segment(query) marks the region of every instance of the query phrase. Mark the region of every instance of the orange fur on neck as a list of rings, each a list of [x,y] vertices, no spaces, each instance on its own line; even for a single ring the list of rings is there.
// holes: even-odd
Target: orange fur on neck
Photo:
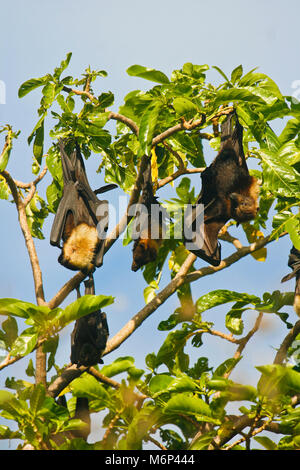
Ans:
[[[63,258],[63,262],[71,266],[75,269],[81,270],[90,269],[93,263],[97,246],[99,241],[97,229],[86,224],[82,223],[75,227],[63,246],[62,254]]]

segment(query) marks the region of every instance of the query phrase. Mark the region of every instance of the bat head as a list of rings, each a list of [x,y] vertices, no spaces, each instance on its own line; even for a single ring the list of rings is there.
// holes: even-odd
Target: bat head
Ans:
[[[237,193],[230,193],[229,197],[231,204],[231,217],[237,221],[238,223],[242,223],[251,220],[255,218],[257,214],[259,209],[258,207],[257,200],[252,197]]]
[[[135,242],[133,249],[133,260],[131,270],[135,272],[139,269],[146,264],[155,260],[157,255],[158,249],[159,248],[158,244],[155,240],[147,239],[140,239]]]

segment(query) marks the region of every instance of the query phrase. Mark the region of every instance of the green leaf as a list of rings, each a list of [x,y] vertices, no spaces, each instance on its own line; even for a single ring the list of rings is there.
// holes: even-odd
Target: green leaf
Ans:
[[[176,415],[181,414],[185,414],[193,416],[200,421],[206,421],[210,422],[215,421],[212,417],[211,410],[208,404],[204,402],[201,398],[193,397],[187,395],[182,393],[183,394],[178,394],[171,398],[167,403],[163,411],[167,414],[171,413]]]
[[[57,320],[62,327],[75,320],[81,317],[101,309],[113,303],[114,302],[114,298],[110,296],[98,295],[86,295],[81,297],[69,305],[63,310],[59,314]]]
[[[139,134],[139,140],[143,152],[150,156],[151,153],[152,141],[157,123],[159,117],[160,111],[163,105],[162,101],[156,99],[146,110],[141,118]]]
[[[229,401],[250,401],[255,402],[257,395],[256,389],[252,386],[248,385],[239,384],[227,379],[222,377],[216,378],[208,381],[207,386],[213,390],[221,391],[221,397]]]
[[[203,434],[190,446],[189,450],[207,450],[212,440],[215,436],[216,435],[216,431],[210,431],[212,432],[207,432]]]
[[[35,133],[35,137],[33,147],[33,153],[35,157],[39,164],[41,163],[41,159],[43,155],[44,135],[44,120],[43,120],[40,127],[37,129]]]
[[[242,65],[240,65],[234,69],[231,74],[231,83],[234,84],[239,81],[243,74],[243,69]]]
[[[101,373],[108,377],[111,377],[126,371],[133,366],[134,362],[134,358],[129,356],[125,356],[127,357],[121,357],[117,359],[109,365],[102,366]]]
[[[8,200],[10,194],[10,190],[8,185],[5,179],[0,175],[0,199],[3,199]]]
[[[244,325],[241,317],[243,312],[248,309],[246,308],[248,307],[243,308],[244,304],[244,302],[239,302],[226,314],[225,323],[225,324],[229,331],[234,334],[239,335],[243,333]]]
[[[159,287],[157,282],[152,280],[148,287],[147,286],[144,290],[144,299],[146,304],[147,304],[156,296],[156,292]]]
[[[194,116],[197,112],[197,107],[192,101],[188,99],[183,97],[178,97],[180,98],[175,98],[173,102],[173,106],[175,109],[176,113],[187,118],[190,117]]]
[[[271,397],[275,396],[278,394],[287,394],[291,395],[296,393],[300,393],[300,372],[299,372],[288,366],[284,366],[277,364],[268,365],[255,367],[263,374],[258,383],[258,389],[261,394]]]
[[[56,79],[59,79],[62,72],[67,68],[73,53],[69,52],[66,57],[66,59],[62,60],[59,67],[55,68],[54,75]]]
[[[35,347],[37,343],[38,339],[38,333],[37,333],[35,328],[30,328],[26,330],[15,340],[15,341],[12,346],[12,348],[10,352],[12,356],[24,356],[30,353]]]
[[[33,416],[35,416],[38,412],[42,406],[44,402],[46,397],[46,393],[45,388],[42,384],[37,384],[33,389],[30,396],[30,410]]]
[[[102,93],[98,98],[99,106],[100,104],[101,108],[107,108],[113,105],[114,101],[114,94],[111,92]]]
[[[297,136],[300,131],[300,121],[297,119],[290,119],[281,133],[279,137],[279,139],[282,146],[288,142],[289,142]]]
[[[130,67],[127,70],[128,75],[143,78],[157,83],[164,84],[168,84],[169,80],[167,76],[162,72],[149,68],[139,65],[134,65]]]
[[[47,114],[47,111],[45,111],[41,116],[34,128],[29,136],[27,140],[29,140],[28,141],[29,146],[33,138],[38,130],[43,124],[43,122]]]
[[[224,72],[217,66],[212,66],[212,68],[213,68],[219,72],[226,81],[226,82],[230,83],[229,79],[228,78]]]
[[[276,450],[277,448],[277,444],[269,438],[266,436],[255,436],[254,439],[266,449],[269,450]]]
[[[155,397],[162,393],[171,392],[175,392],[180,393],[186,391],[193,391],[197,389],[196,384],[190,378],[186,376],[174,378],[169,375],[163,374],[158,374],[151,379],[149,383],[149,389],[153,396]]]
[[[18,420],[23,419],[24,416],[28,415],[28,407],[26,401],[19,400],[11,393],[5,390],[0,390],[0,407],[3,411],[2,416],[9,419]]]
[[[231,89],[221,90],[217,92],[214,102],[214,108],[222,104],[239,101],[240,102],[247,102],[259,104],[265,104],[266,100],[258,96],[251,90],[247,88],[229,88]]]
[[[241,356],[238,358],[231,358],[227,359],[218,366],[215,370],[213,374],[213,380],[216,376],[218,379],[226,374],[230,373],[233,369],[238,363],[242,358]]]
[[[18,91],[18,97],[21,98],[36,88],[41,86],[48,82],[48,80],[52,77],[48,75],[45,76],[40,78],[33,78],[28,80],[21,85]]]
[[[126,441],[126,448],[129,450],[142,450],[142,442],[145,437],[150,429],[158,422],[160,417],[161,417],[161,413],[159,409],[152,406],[145,406],[135,415],[133,419],[128,428],[127,436]]]
[[[17,299],[9,298],[0,299],[0,315],[11,315],[23,318],[27,318],[31,315],[37,313],[41,311],[47,312],[51,310],[47,307],[40,307],[28,302],[25,302]]]
[[[11,347],[13,343],[16,339],[18,335],[18,325],[14,317],[8,317],[2,324],[3,331],[5,332],[5,342],[6,346]]]
[[[149,390],[152,395],[157,395],[155,394],[166,392],[166,391],[168,387],[174,380],[172,376],[164,374],[159,374],[152,377],[152,378],[149,383]]]
[[[254,295],[250,295],[246,293],[241,293],[233,291],[219,289],[211,292],[202,296],[196,301],[196,305],[197,313],[201,313],[216,306],[235,301],[241,301],[245,303],[256,303],[260,301],[260,299]]]
[[[290,219],[285,223],[285,227],[288,232],[293,245],[299,250],[300,248],[300,217],[298,213],[297,215],[292,218],[288,218]]]
[[[22,434],[20,432],[16,431],[11,431],[8,427],[4,425],[0,425],[0,439],[20,439],[22,438]]]
[[[75,396],[82,396],[91,399],[101,400],[103,406],[107,406],[110,402],[109,394],[105,389],[103,385],[98,382],[94,377],[88,374],[84,374],[72,381],[70,385],[72,391]]]
[[[276,153],[264,149],[257,152],[262,161],[264,185],[264,187],[274,194],[280,196],[291,197],[295,197],[299,196],[300,175],[295,169],[287,164],[278,157]]]

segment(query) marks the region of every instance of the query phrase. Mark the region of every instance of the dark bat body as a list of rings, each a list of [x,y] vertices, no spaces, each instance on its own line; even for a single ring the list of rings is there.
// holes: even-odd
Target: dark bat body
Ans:
[[[284,282],[289,280],[295,277],[296,282],[295,289],[294,303],[293,305],[294,309],[298,316],[300,316],[300,250],[299,250],[294,247],[292,247],[289,257],[288,262],[288,266],[292,269],[291,273],[283,277],[281,282]]]
[[[198,203],[204,205],[204,223],[202,227],[202,236],[199,248],[195,245],[190,251],[215,266],[219,265],[221,260],[221,247],[218,241],[218,233],[231,217],[239,223],[251,220],[256,216],[258,209],[258,199],[259,187],[257,179],[250,175],[247,166],[243,149],[243,130],[235,113],[231,113],[221,127],[221,146],[218,154],[209,167],[204,170],[201,175],[202,183],[202,189],[192,215],[192,228],[194,233],[199,227],[196,211]],[[232,120],[234,115],[237,123],[232,131]]]
[[[60,139],[59,144],[61,156],[63,175],[63,181],[64,185],[63,192],[53,224],[50,236],[50,241],[51,245],[61,248],[61,254],[58,259],[61,264],[67,268],[73,270],[80,270],[84,272],[89,272],[102,265],[103,260],[105,236],[108,225],[108,201],[101,201],[97,198],[96,194],[113,189],[117,185],[108,185],[101,188],[94,192],[90,187],[86,174],[83,159],[78,146],[69,156],[65,150],[64,142]]]
[[[102,363],[101,356],[105,349],[107,340],[109,335],[109,331],[105,313],[99,310],[98,310],[76,320],[74,329],[71,335],[71,362],[79,367],[82,365],[87,367],[92,366],[98,363]],[[93,276],[91,274],[89,280],[85,281],[85,295],[94,295],[95,293]]]
[[[155,260],[159,249],[163,241],[164,229],[164,222],[166,217],[166,213],[154,195],[152,179],[151,164],[151,160],[149,157],[149,161],[143,175],[142,193],[138,204],[142,206],[134,227],[139,236],[135,241],[133,248],[133,261],[131,267],[132,271],[136,271],[146,264]]]

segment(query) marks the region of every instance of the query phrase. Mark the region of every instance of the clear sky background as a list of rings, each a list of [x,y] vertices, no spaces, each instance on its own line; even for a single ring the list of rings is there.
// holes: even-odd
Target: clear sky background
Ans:
[[[31,181],[32,148],[27,146],[27,138],[37,121],[37,109],[40,99],[40,88],[20,100],[17,95],[19,85],[29,78],[42,76],[52,71],[69,52],[74,53],[66,74],[79,77],[88,65],[93,69],[105,69],[109,77],[97,80],[96,93],[111,90],[115,95],[114,111],[118,109],[126,93],[135,89],[147,89],[153,85],[149,82],[127,76],[126,70],[130,65],[139,64],[161,70],[168,75],[186,62],[219,66],[228,74],[241,63],[245,72],[255,67],[275,80],[283,94],[292,95],[292,82],[300,79],[299,42],[299,24],[300,4],[298,0],[253,0],[249,2],[241,0],[214,1],[190,0],[151,0],[103,1],[53,0],[49,2],[37,0],[14,0],[1,4],[0,55],[0,79],[6,83],[6,104],[0,104],[0,125],[11,124],[15,130],[21,130],[21,134],[15,143],[8,169],[16,180]],[[215,289],[231,289],[258,295],[276,290],[292,290],[295,284],[281,285],[279,280],[289,271],[286,265],[291,242],[286,238],[268,246],[267,262],[259,263],[248,257],[226,270],[193,283],[193,295],[195,300],[205,293]],[[130,246],[124,248],[119,240],[105,257],[103,267],[95,273],[96,293],[116,296],[116,303],[106,309],[112,337],[144,305],[143,290],[146,286],[141,272],[133,273],[130,269],[132,255]],[[0,297],[11,297],[34,302],[34,290],[29,261],[17,219],[15,207],[7,202],[0,200],[1,221],[0,240]],[[143,324],[129,340],[105,359],[105,364],[120,356],[133,355],[136,359],[136,366],[144,368],[145,353],[157,352],[167,333],[156,330],[158,323],[169,316],[179,304],[174,295]],[[251,364],[261,365],[273,361],[275,349],[288,331],[274,315],[264,322],[264,329],[252,341],[240,366],[231,378],[246,383],[256,383],[258,375],[248,373]],[[51,214],[44,226],[45,241],[36,241],[48,301],[73,274],[57,263],[58,250],[49,244],[49,235],[53,218]],[[205,345],[192,353],[193,359],[208,355],[211,366],[215,366],[235,352],[229,343],[205,336]],[[58,360],[60,366],[69,362],[71,326],[62,332]],[[101,158],[98,153],[87,161],[87,170],[93,188],[101,186],[104,177],[95,174]],[[24,371],[29,361],[25,358],[12,367],[1,372],[0,379],[1,387],[6,376],[25,377]],[[221,307],[205,313],[204,318],[215,322],[217,328],[224,331],[226,308]],[[256,316],[252,313],[245,312],[245,324],[251,326]],[[220,82],[219,75],[212,69],[208,74],[208,80]],[[51,181],[49,174],[39,187],[41,194]],[[122,191],[116,190],[108,195],[115,204]],[[171,196],[174,192],[168,188],[160,193],[161,198]],[[197,191],[201,189],[199,177],[192,179]],[[223,243],[223,257],[233,249]],[[295,323],[296,315],[289,309],[290,321]],[[165,275],[162,280],[162,288],[170,279]],[[232,232],[238,236],[243,232],[240,227]],[[196,267],[206,265],[203,261],[197,260]],[[72,293],[67,303],[76,297]],[[282,122],[276,122],[279,130]],[[4,139],[0,136],[0,147]]]

